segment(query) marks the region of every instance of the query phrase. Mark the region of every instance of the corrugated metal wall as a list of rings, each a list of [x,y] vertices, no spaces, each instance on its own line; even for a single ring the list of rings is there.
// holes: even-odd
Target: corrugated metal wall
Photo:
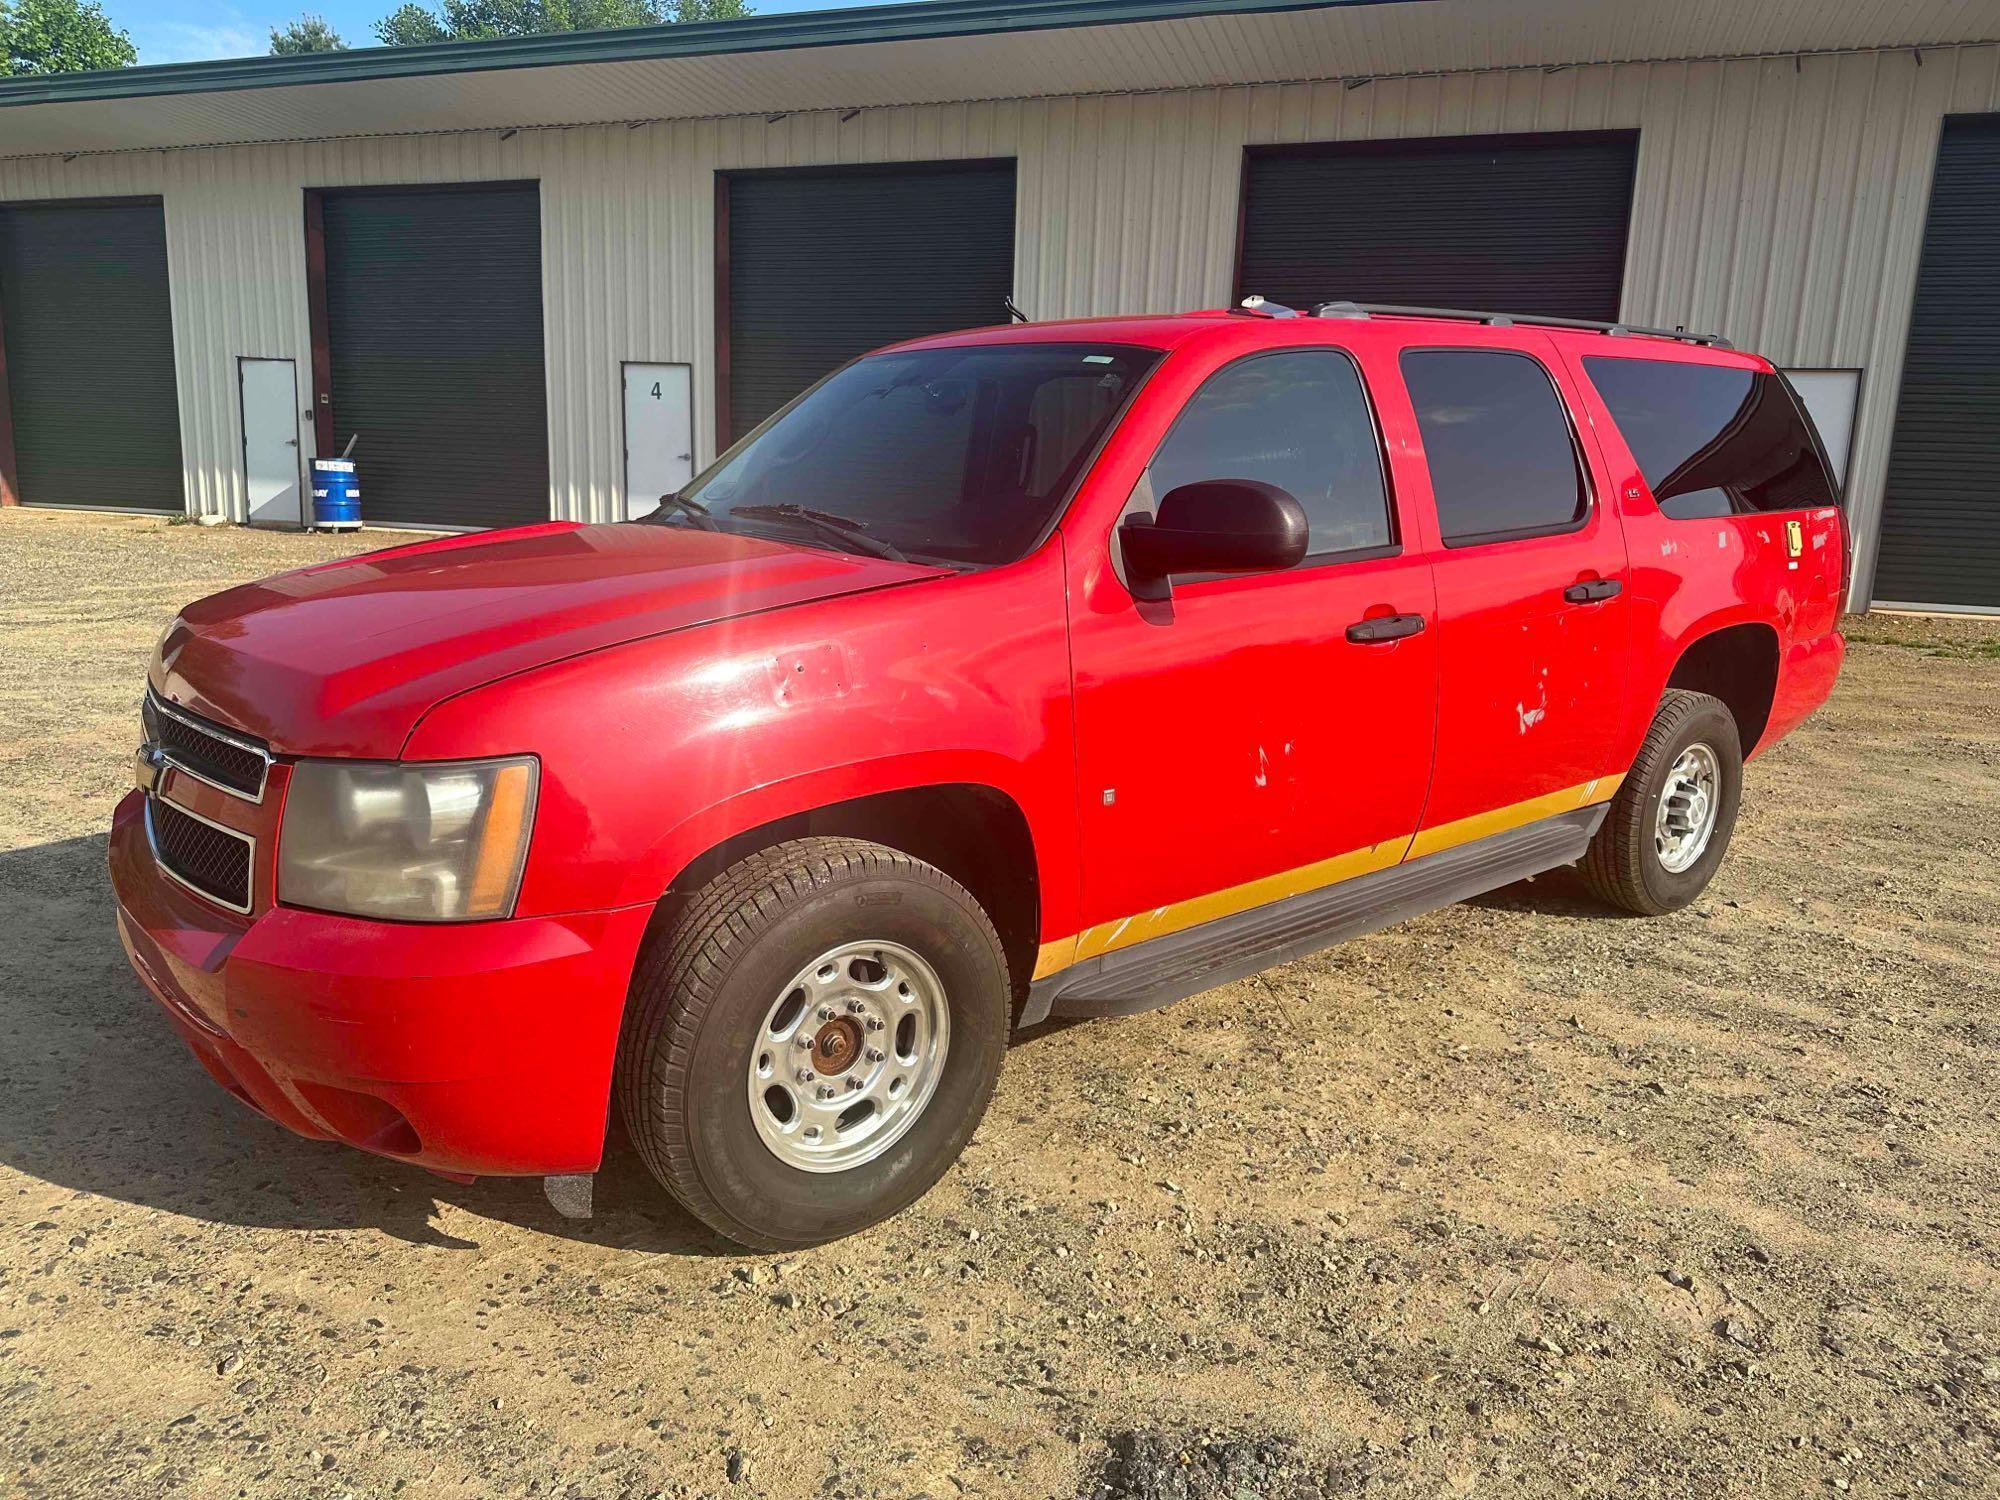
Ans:
[[[1777,59],[1589,66],[1390,80],[874,109],[845,122],[830,112],[591,127],[260,146],[0,161],[0,200],[158,192],[166,205],[190,509],[241,518],[244,502],[234,357],[293,356],[310,376],[300,190],[308,186],[531,177],[541,179],[553,507],[558,516],[611,518],[621,512],[620,360],[692,363],[699,457],[713,456],[713,171],[720,168],[1014,155],[1019,161],[1017,299],[1036,318],[1216,305],[1230,294],[1243,146],[1249,143],[1635,127],[1642,133],[1623,315],[1638,321],[1711,326],[1787,365],[1865,368],[1851,470],[1852,516],[1864,550],[1858,597],[1865,597],[1929,183],[1942,116],[2000,108],[2000,47]]]

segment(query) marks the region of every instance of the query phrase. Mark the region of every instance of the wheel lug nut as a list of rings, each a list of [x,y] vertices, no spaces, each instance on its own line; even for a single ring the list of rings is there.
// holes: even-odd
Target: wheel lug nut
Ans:
[[[865,1023],[866,1029],[873,1032],[878,1032],[884,1029],[884,1022],[878,1018],[871,1017]]]
[[[797,1081],[804,1085],[813,1082],[816,1076],[814,1070],[803,1068],[797,1071]]]
[[[879,1049],[869,1048],[866,1053],[867,1060],[872,1063],[879,1063],[885,1060],[885,1053]]]
[[[861,1014],[865,1009],[864,1003],[857,999],[847,1001],[847,1010],[852,1014]]]
[[[833,1019],[836,1013],[831,1006],[823,1005],[816,1011],[820,1020],[829,1020]]]
[[[813,1037],[801,1033],[795,1040],[795,1045],[800,1049],[810,1051],[814,1044]]]
[[[858,1090],[863,1087],[863,1082],[858,1076],[850,1076],[847,1081],[847,1086],[850,1091]]]
[[[821,1084],[817,1090],[817,1096],[822,1100],[831,1100],[835,1095],[836,1091],[831,1085]]]

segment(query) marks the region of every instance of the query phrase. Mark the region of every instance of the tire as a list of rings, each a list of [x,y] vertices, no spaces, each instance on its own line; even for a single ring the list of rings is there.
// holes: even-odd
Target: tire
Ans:
[[[1709,695],[1680,690],[1667,691],[1638,754],[1579,868],[1592,894],[1610,904],[1641,915],[1662,915],[1690,904],[1708,884],[1725,853],[1739,811],[1742,781],[1742,754],[1735,719],[1723,702]],[[1683,756],[1704,747],[1714,761],[1713,825],[1698,856],[1683,869],[1673,869],[1662,855],[1657,837],[1661,805]]]
[[[696,892],[677,921],[643,955],[621,1039],[617,1086],[628,1130],[645,1164],[681,1205],[716,1232],[745,1246],[770,1252],[802,1248],[849,1235],[897,1213],[925,1194],[960,1155],[990,1103],[1006,1048],[1013,1003],[1004,949],[989,917],[965,889],[936,868],[883,846],[848,838],[814,837],[774,845],[731,866]],[[844,1087],[866,1075],[873,1099],[861,1124],[876,1133],[842,1148],[845,1128],[802,1139],[835,1105],[817,1099],[819,1087]],[[818,959],[858,944],[894,968],[856,959],[804,1011],[792,1005],[810,977],[828,974]],[[853,1058],[849,1071],[800,1085],[800,1074],[841,1061],[835,1052]],[[924,1039],[924,1062],[901,1063],[904,1036]],[[793,1127],[759,1099],[790,1097]],[[898,1022],[899,1005],[922,1011],[925,1030]],[[787,1041],[769,1027],[775,1016],[798,1015]],[[891,1102],[896,1070],[907,1067],[908,1098]],[[838,1151],[880,1153],[844,1166]],[[849,972],[877,986],[855,989]],[[863,1009],[848,1021],[848,1000]]]

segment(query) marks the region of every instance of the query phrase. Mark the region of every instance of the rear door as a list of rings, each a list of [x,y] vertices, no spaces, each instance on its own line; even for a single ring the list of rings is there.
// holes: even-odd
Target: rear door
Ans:
[[[1255,352],[1204,372],[1141,474],[1126,509],[1152,510],[1172,488],[1209,479],[1252,479],[1279,485],[1300,500],[1311,522],[1310,556],[1296,569],[1253,576],[1176,578],[1170,602],[1137,603],[1110,567],[1105,534],[1068,537],[1084,879],[1078,962],[1398,863],[1414,830],[1429,776],[1436,686],[1436,635],[1428,628],[1363,644],[1347,637],[1348,627],[1372,616],[1406,615],[1427,623],[1434,610],[1430,571],[1387,484],[1375,415],[1357,363],[1344,349],[1313,345]]]
[[[1526,333],[1504,339],[1455,334],[1449,341],[1411,337],[1397,356],[1421,445],[1421,484],[1435,506],[1440,542],[1435,557],[1439,683],[1436,771],[1412,858],[1605,799],[1616,789],[1612,761],[1622,722],[1629,638],[1628,561],[1621,521],[1602,490],[1570,412],[1576,408],[1567,375],[1548,340]]]

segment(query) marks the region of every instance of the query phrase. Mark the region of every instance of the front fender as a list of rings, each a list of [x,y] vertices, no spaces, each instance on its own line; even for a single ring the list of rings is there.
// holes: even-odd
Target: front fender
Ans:
[[[533,752],[543,765],[534,832],[518,910],[525,916],[656,901],[694,858],[736,834],[782,818],[869,794],[954,783],[988,786],[1014,801],[1026,819],[1037,858],[1046,923],[1071,920],[1076,890],[1074,769],[1060,544],[1009,567],[771,611],[598,651],[483,687],[435,707],[418,726],[404,754],[416,760]]]
[[[1055,852],[1045,848],[1047,823],[1039,827],[1023,801],[1037,795],[1026,782],[1021,765],[990,754],[942,749],[819,769],[750,790],[694,814],[664,834],[632,871],[626,895],[631,902],[656,899],[703,854],[738,836],[772,823],[869,796],[949,786],[971,786],[998,793],[1023,810],[1034,846],[1037,873],[1047,871]]]

